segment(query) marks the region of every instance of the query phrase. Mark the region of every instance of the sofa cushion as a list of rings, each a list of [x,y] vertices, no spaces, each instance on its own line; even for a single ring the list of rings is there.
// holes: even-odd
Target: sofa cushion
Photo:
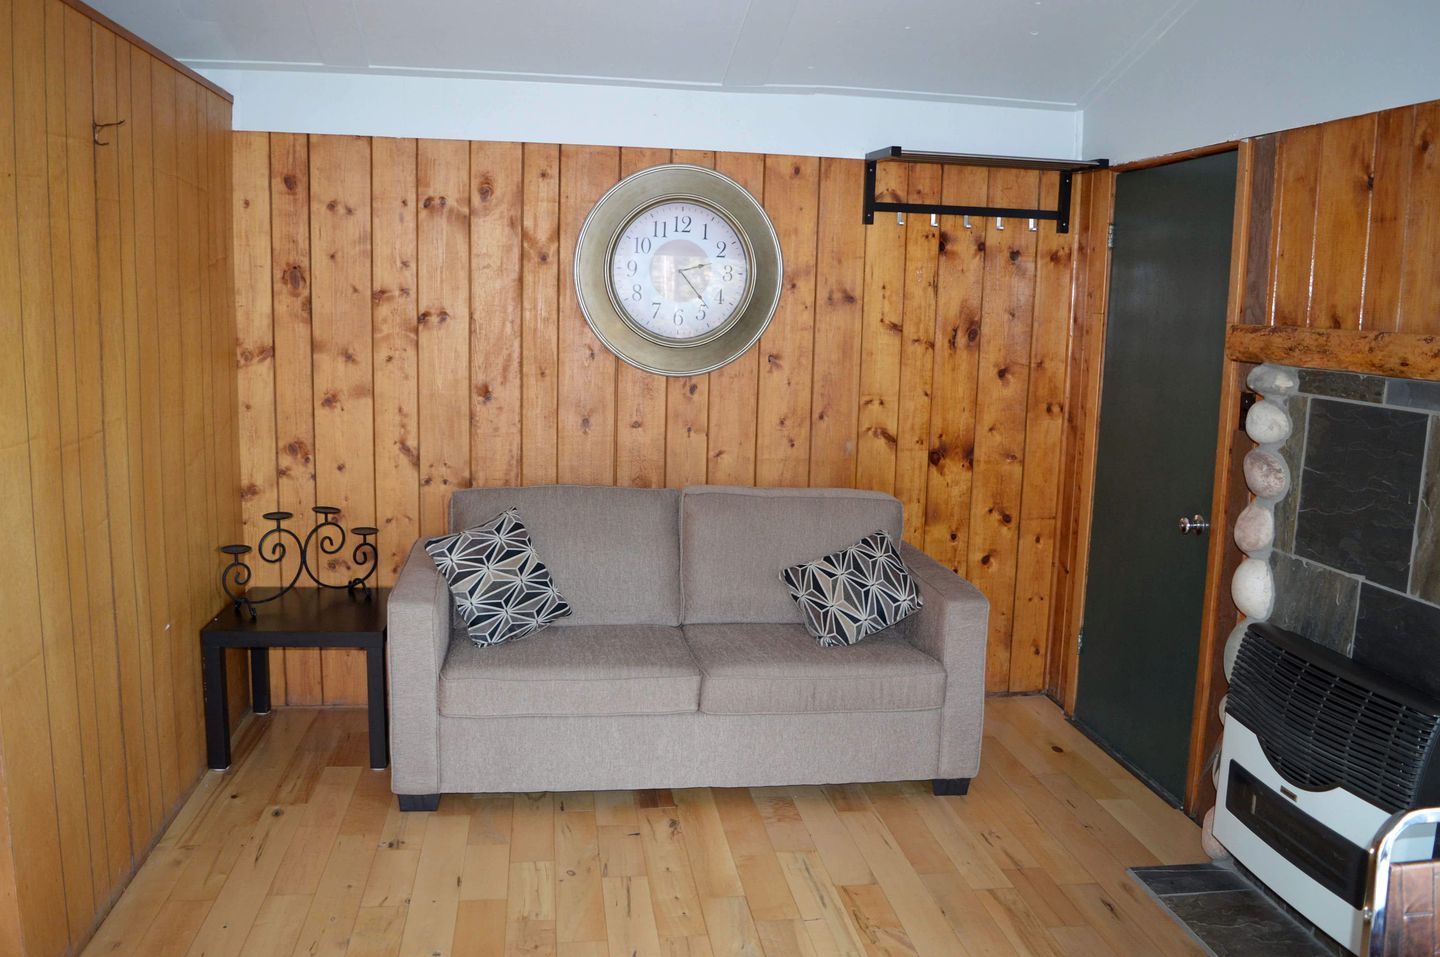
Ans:
[[[896,624],[924,606],[915,583],[888,534],[879,530],[848,547],[808,562],[781,570],[781,578],[804,615],[806,630],[824,646],[851,645]]]
[[[519,642],[480,648],[457,632],[451,644],[439,677],[438,704],[440,713],[451,717],[690,713],[697,709],[700,674],[679,628],[644,625],[557,625]]]
[[[920,651],[892,629],[853,646],[821,648],[799,623],[687,624],[683,633],[702,674],[700,711],[717,714],[768,714],[821,712],[908,711],[938,709],[944,704],[946,675],[941,663]]]
[[[678,490],[668,489],[639,489],[581,486],[539,486],[520,488],[480,488],[456,490],[450,502],[450,529],[454,531],[483,522],[509,507],[519,507],[535,547],[549,567],[556,586],[573,608],[567,623],[575,625],[624,624],[678,625],[680,621]]]
[[[425,546],[452,593],[455,617],[465,626],[469,638],[478,645],[492,645],[528,636],[571,612],[569,605],[554,586],[551,576],[535,549],[517,509],[510,508],[481,525],[428,540]]]
[[[783,569],[841,549],[880,529],[898,540],[902,531],[902,507],[897,499],[881,493],[844,489],[757,489],[737,487],[699,486],[685,489],[681,501],[681,574],[685,623],[768,622],[802,622],[804,617],[779,576]],[[562,591],[569,595],[565,581],[557,579]]]

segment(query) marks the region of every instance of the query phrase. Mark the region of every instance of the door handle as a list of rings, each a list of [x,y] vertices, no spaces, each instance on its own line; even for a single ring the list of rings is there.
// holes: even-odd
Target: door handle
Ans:
[[[1196,514],[1192,517],[1180,517],[1178,521],[1178,529],[1181,534],[1190,534],[1201,535],[1209,529],[1210,524],[1202,514]]]

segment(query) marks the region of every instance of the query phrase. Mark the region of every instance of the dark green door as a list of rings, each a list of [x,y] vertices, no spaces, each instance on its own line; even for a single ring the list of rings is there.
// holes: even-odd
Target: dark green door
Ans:
[[[1185,788],[1209,534],[1180,534],[1178,518],[1209,513],[1220,402],[1237,156],[1229,152],[1118,175],[1092,528],[1075,719],[1079,725],[1177,804]]]

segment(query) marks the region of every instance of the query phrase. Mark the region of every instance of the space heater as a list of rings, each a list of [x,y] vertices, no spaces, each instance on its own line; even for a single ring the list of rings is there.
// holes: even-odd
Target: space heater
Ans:
[[[1232,672],[1221,755],[1214,834],[1235,859],[1288,904],[1353,953],[1364,951],[1364,902],[1368,850],[1393,812],[1440,804],[1440,703],[1401,683],[1290,632],[1268,625],[1255,623],[1244,634]],[[1403,835],[1396,849],[1396,860],[1428,860],[1435,847],[1434,826]]]

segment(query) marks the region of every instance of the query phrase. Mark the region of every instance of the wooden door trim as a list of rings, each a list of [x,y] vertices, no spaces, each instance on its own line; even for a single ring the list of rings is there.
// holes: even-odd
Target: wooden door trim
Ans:
[[[1239,149],[1247,140],[1231,140],[1218,143],[1131,161],[1115,165],[1110,168],[1117,172],[1124,172],[1151,168]]]
[[[61,2],[77,11],[122,39],[137,47],[229,102],[233,104],[233,95],[223,88],[211,81],[152,44],[80,0],[61,0]]]

